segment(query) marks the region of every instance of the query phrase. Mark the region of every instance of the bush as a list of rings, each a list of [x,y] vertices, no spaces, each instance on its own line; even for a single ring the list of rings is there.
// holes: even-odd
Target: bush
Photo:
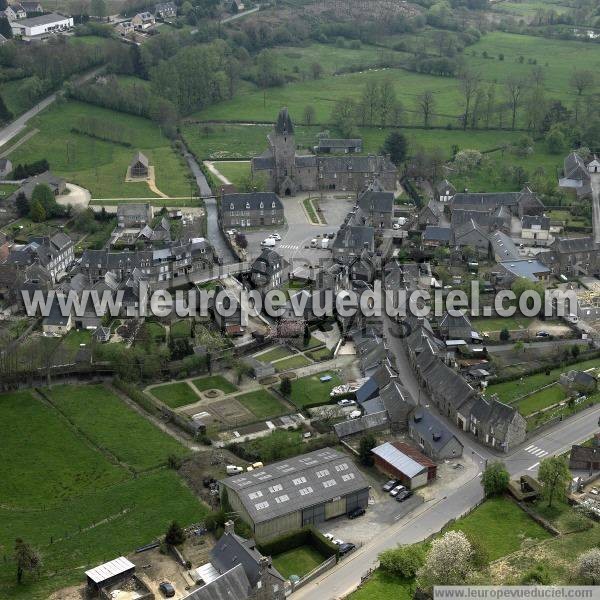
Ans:
[[[544,563],[539,563],[527,570],[521,579],[520,583],[523,585],[547,585],[551,583],[552,579],[551,569]]]
[[[509,474],[502,462],[492,462],[487,466],[482,475],[481,483],[484,489],[486,496],[496,496],[501,494],[507,489],[510,478]]]
[[[185,534],[183,529],[177,522],[173,521],[169,527],[165,536],[165,542],[170,545],[175,546],[182,544],[185,540]]]
[[[291,380],[287,377],[283,377],[281,380],[280,387],[280,391],[282,395],[286,396],[286,397],[290,395],[292,390],[292,385]]]
[[[414,545],[399,547],[395,549],[385,551],[379,555],[380,565],[383,570],[395,576],[407,578],[413,578],[424,563],[425,557],[425,553],[421,545],[415,544]]]

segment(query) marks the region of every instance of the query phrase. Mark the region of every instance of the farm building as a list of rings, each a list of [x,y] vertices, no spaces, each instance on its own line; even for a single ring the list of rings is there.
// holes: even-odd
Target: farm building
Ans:
[[[376,468],[386,476],[400,480],[402,484],[411,489],[422,487],[435,478],[437,473],[437,467],[429,458],[411,446],[400,442],[386,442],[372,450]]]
[[[262,541],[345,514],[358,507],[368,507],[369,484],[349,457],[331,448],[326,448],[286,460],[221,481],[221,489],[226,490],[229,503],[234,511],[251,526],[256,539]]]
[[[56,13],[49,14],[13,21],[10,24],[13,35],[28,38],[66,31],[72,28],[74,24],[73,18],[64,16]]]
[[[126,558],[122,556],[118,558],[95,567],[85,572],[88,589],[96,591],[128,578],[135,572],[135,565]]]

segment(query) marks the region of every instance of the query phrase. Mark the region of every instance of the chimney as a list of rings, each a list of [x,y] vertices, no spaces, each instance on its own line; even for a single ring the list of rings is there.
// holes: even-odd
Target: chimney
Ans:
[[[233,520],[229,520],[225,522],[224,527],[224,534],[234,534],[234,522]]]
[[[432,436],[433,434],[433,440],[435,441],[439,441],[441,438],[441,432],[438,430],[434,430]]]

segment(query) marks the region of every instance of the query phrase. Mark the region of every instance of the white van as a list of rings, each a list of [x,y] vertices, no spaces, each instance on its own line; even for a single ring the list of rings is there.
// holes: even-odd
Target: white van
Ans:
[[[226,467],[226,471],[227,475],[236,475],[241,473],[245,470],[242,467],[233,465],[227,465]]]
[[[277,244],[276,243],[275,239],[271,238],[267,238],[261,242],[261,246],[266,247],[273,247]]]

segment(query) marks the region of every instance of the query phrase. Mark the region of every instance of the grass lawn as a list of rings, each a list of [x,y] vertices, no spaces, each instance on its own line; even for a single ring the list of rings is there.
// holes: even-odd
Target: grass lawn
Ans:
[[[316,361],[321,361],[328,360],[332,358],[332,351],[325,347],[312,351],[307,354],[312,359]]]
[[[293,430],[289,431],[282,429],[275,429],[268,435],[260,437],[241,443],[245,450],[257,456],[257,460],[267,463],[303,454],[310,451],[310,445],[303,442],[302,431]]]
[[[191,336],[191,327],[192,325],[190,320],[185,319],[176,322],[170,326],[170,335],[172,339],[179,338],[187,338]]]
[[[240,186],[250,173],[250,162],[234,161],[229,162],[215,162],[214,166],[223,176],[229,180],[229,182],[238,187]]]
[[[161,431],[147,420],[130,408],[118,397],[106,387],[102,385],[59,385],[47,390],[54,404],[94,443],[112,453],[121,461],[129,465],[136,470],[143,470],[165,464],[169,455],[183,456],[188,452],[178,441]]]
[[[214,375],[195,379],[191,382],[199,391],[203,391],[213,389],[218,389],[228,394],[237,391],[238,387],[220,375]]]
[[[19,186],[14,184],[0,184],[0,202],[1,202],[17,190]]]
[[[57,588],[82,583],[84,570],[115,556],[125,554],[163,534],[172,519],[186,526],[201,519],[208,509],[195,498],[175,472],[163,469],[133,478],[126,469],[111,461],[76,431],[56,409],[29,392],[0,395],[0,422],[12,424],[2,434],[2,450],[12,459],[1,462],[0,473],[3,484],[0,511],[0,543],[8,557],[11,553],[15,538],[22,537],[40,551],[43,564],[39,580],[26,575],[24,584],[16,587],[13,561],[0,562],[0,597],[21,600],[46,600]],[[142,438],[147,450],[153,454],[157,446],[153,433],[164,435],[148,424],[152,431],[147,431]],[[135,446],[139,427],[126,419],[127,432],[121,436],[129,443],[132,431]],[[99,403],[93,400],[84,420],[89,420],[107,398],[105,393]],[[123,422],[121,413],[114,411],[110,426]],[[143,424],[147,423],[136,413],[132,413]]]
[[[319,225],[320,221],[317,215],[313,201],[311,198],[307,198],[303,201],[303,205],[309,218],[311,222]]]
[[[158,342],[164,342],[166,337],[166,333],[165,329],[163,325],[159,323],[150,321],[146,321],[145,324],[151,337],[153,341]]]
[[[490,498],[468,515],[452,525],[450,529],[463,531],[467,536],[475,538],[486,547],[492,561],[515,551],[521,547],[523,541],[527,539],[543,540],[552,536],[532,519],[513,502],[506,497]],[[481,532],[486,532],[482,537]]]
[[[348,596],[348,600],[412,600],[414,593],[414,583],[410,581],[391,575],[378,568],[364,585]]]
[[[325,371],[292,381],[291,401],[299,408],[316,403],[324,403],[331,399],[329,395],[332,389],[342,383],[338,375],[330,371]],[[333,378],[327,382],[321,382],[319,377],[329,375]]]
[[[473,319],[472,323],[477,330],[483,332],[493,332],[500,331],[505,328],[510,331],[524,329],[528,327],[532,320],[532,318],[524,317],[510,317],[484,318],[486,317]]]
[[[51,106],[33,119],[29,124],[40,131],[12,153],[10,157],[13,163],[28,163],[47,158],[54,173],[90,190],[93,198],[150,198],[156,196],[145,182],[125,183],[127,167],[138,149],[148,156],[151,165],[155,167],[156,184],[163,193],[172,196],[189,196],[189,185],[186,179],[187,167],[183,160],[172,148],[168,139],[162,136],[157,125],[146,119],[75,101],[66,101]],[[70,129],[84,116],[111,123],[113,127],[120,127],[123,137],[131,146],[124,146],[75,133]]]
[[[236,396],[235,399],[240,402],[243,406],[249,410],[259,419],[264,419],[279,416],[288,412],[278,399],[266,390],[258,390]]]
[[[265,352],[254,356],[255,358],[262,362],[266,363],[270,362],[287,357],[292,355],[293,353],[290,349],[285,346],[277,346]]]
[[[153,388],[149,392],[165,404],[173,409],[198,402],[200,399],[194,392],[187,382],[178,382],[161,385]]]
[[[326,559],[316,549],[311,546],[305,545],[293,549],[273,557],[273,565],[286,579],[292,575],[296,575],[302,577],[310,572],[322,563]]]
[[[88,330],[78,330],[72,329],[62,339],[60,347],[60,351],[64,353],[66,359],[73,360],[78,351],[81,349],[81,344],[89,346],[92,340],[92,332]]]
[[[520,413],[525,417],[533,413],[563,401],[566,397],[566,391],[558,384],[554,384],[554,385],[539,391],[517,402],[516,405]]]
[[[296,355],[289,358],[276,362],[274,365],[277,372],[281,372],[306,366],[311,364],[310,360],[302,355]]]
[[[565,366],[552,369],[548,375],[544,373],[540,373],[523,377],[523,379],[518,379],[491,385],[487,389],[487,395],[498,394],[500,400],[506,403],[510,403],[517,398],[529,393],[533,392],[541,387],[557,381],[561,373],[574,369],[581,370],[585,370],[600,366],[600,359],[596,358]]]

